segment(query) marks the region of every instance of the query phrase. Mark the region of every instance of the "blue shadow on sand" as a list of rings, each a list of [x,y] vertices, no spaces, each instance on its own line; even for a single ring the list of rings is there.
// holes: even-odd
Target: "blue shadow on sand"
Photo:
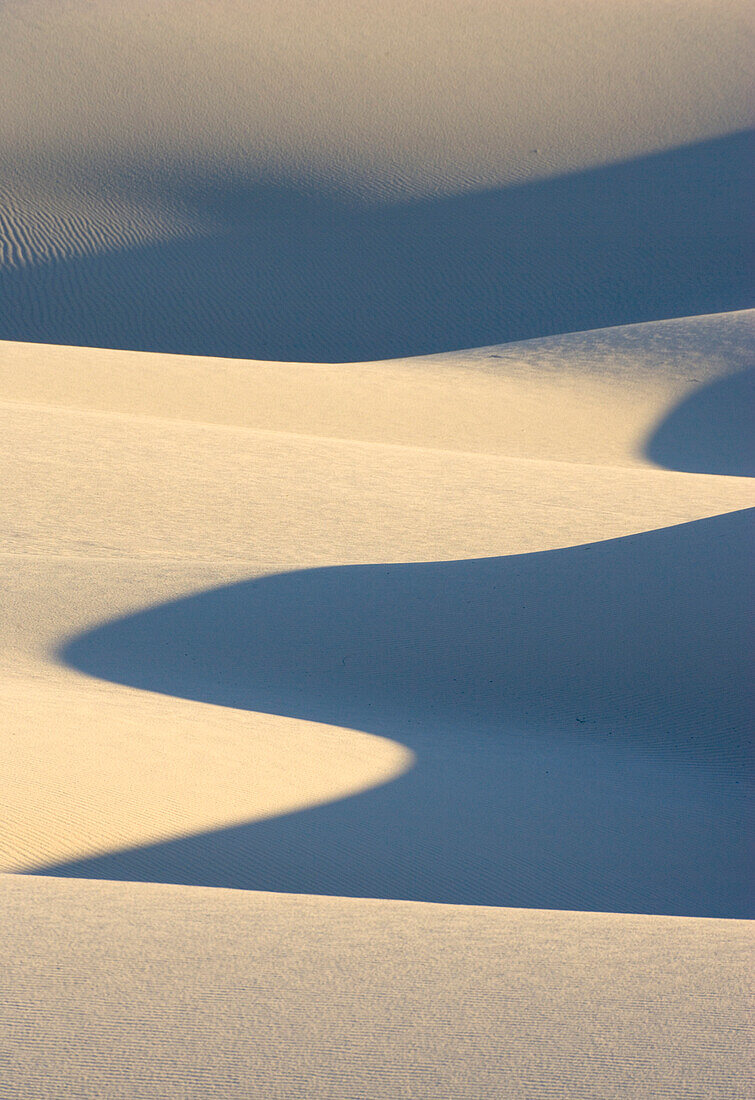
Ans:
[[[383,786],[310,810],[34,870],[52,875],[506,906],[732,917],[752,916],[747,842],[745,780],[752,759],[747,665],[752,637],[745,601],[755,511],[749,510],[588,545],[531,554],[476,560],[311,569],[223,586],[106,623],[68,642],[58,655],[66,664],[95,677],[169,695],[363,730],[403,742],[417,754],[413,770]]]
[[[646,445],[645,452],[652,461],[668,468],[691,472],[755,477],[755,368],[737,372],[694,390],[673,409],[655,430]]]
[[[0,339],[283,361],[354,361],[426,354],[638,322],[740,309],[752,303],[752,282],[744,227],[750,218],[752,145],[749,134],[741,133],[555,179],[459,196],[361,207],[330,195],[255,183],[247,179],[176,172],[174,176],[113,179],[114,192],[151,205],[179,204],[198,224],[214,227],[204,236],[0,271]]]

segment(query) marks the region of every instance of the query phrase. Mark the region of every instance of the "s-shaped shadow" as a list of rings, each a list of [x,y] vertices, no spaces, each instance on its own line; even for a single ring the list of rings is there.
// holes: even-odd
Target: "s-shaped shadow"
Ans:
[[[511,906],[738,917],[751,916],[744,784],[751,755],[747,664],[752,630],[742,595],[747,590],[754,511],[743,511],[631,536],[572,548],[490,559],[312,569],[219,587],[99,626],[67,643],[59,655],[68,665],[99,678],[190,699],[364,730],[401,741],[417,754],[413,770],[384,786],[314,809],[45,868],[33,873],[286,891]]]

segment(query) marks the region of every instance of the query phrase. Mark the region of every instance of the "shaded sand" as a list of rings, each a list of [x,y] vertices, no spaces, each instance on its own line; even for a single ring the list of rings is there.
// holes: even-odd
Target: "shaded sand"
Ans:
[[[205,592],[105,625],[63,646],[62,659],[92,675],[179,697],[359,729],[397,739],[414,751],[414,768],[386,786],[309,812],[57,866],[52,873],[466,903],[724,916],[752,916],[747,805],[752,748],[749,653],[753,625],[741,599],[752,578],[747,563],[755,529],[755,510],[561,551],[423,565],[338,567],[276,576]]]
[[[315,188],[276,184],[271,190],[243,179],[198,181],[196,233],[145,246],[126,241],[75,258],[36,258],[0,271],[0,291],[8,309],[0,333],[6,339],[264,359],[340,362],[413,355],[627,323],[737,309],[751,304],[748,250],[741,228],[749,220],[753,143],[748,134],[738,134],[553,179],[465,194],[357,206]],[[170,195],[183,187],[183,178],[163,184]]]
[[[381,3],[221,0],[133,0],[127,5],[18,0],[3,6],[0,29],[0,339],[286,361],[360,361],[430,353],[657,319],[739,309],[751,304],[745,226],[750,204],[754,21],[745,0],[679,0],[658,5],[645,0],[490,2]]]
[[[748,1069],[744,972],[751,943],[750,927],[742,922],[475,908],[106,883],[84,883],[2,876],[1,978],[13,996],[0,1002],[2,1026],[12,1038],[13,1072],[3,1094],[16,1098],[88,1096],[191,1097],[239,1096],[282,1097],[457,1098],[515,1096],[620,1098],[742,1097]]]

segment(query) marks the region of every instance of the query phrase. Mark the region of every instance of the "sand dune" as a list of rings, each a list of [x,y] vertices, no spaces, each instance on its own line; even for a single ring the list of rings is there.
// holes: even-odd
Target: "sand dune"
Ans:
[[[492,677],[511,698],[504,710],[511,735],[530,712],[543,731],[568,715],[569,743],[584,704],[601,687],[598,672],[583,680],[585,699],[551,697],[538,686],[537,660],[584,660],[598,634],[621,631],[642,583],[671,583],[678,547],[693,547],[689,562],[635,639],[638,661],[645,640],[657,647],[673,629],[661,621],[672,607],[687,655],[662,668],[644,708],[650,715],[679,669],[694,688],[693,639],[704,629],[714,648],[715,624],[729,613],[742,563],[735,553],[714,621],[716,593],[699,612],[684,607],[685,591],[715,552],[715,524],[699,545],[676,525],[745,507],[754,502],[748,479],[672,472],[652,467],[631,445],[656,436],[670,394],[711,389],[689,379],[738,369],[747,347],[747,318],[726,316],[596,335],[590,358],[584,336],[505,347],[463,357],[361,369],[221,363],[9,345],[3,346],[3,410],[5,647],[7,723],[19,735],[6,742],[7,816],[2,843],[4,869],[31,868],[237,825],[344,797],[396,777],[413,757],[405,715],[389,730],[358,719],[368,700],[353,667],[340,685],[351,701],[324,713],[308,712],[301,685],[266,709],[251,682],[228,713],[131,691],[126,694],[60,672],[55,651],[99,623],[183,596],[197,627],[187,630],[182,605],[146,616],[147,634],[134,643],[157,680],[147,685],[122,655],[134,626],[114,627],[105,654],[88,656],[82,640],[85,672],[211,703],[225,702],[226,682],[260,647],[248,630],[275,631],[282,658],[327,611],[331,585],[343,608],[321,646],[345,644],[369,660],[362,643],[342,638],[352,615],[371,617],[376,597],[387,602],[373,624],[375,646],[386,646],[404,614],[401,572],[373,583],[370,572],[274,575],[284,569],[458,559],[447,575],[430,565],[406,573],[427,603],[427,617],[402,644],[448,630],[456,612],[444,588],[459,581],[475,614],[452,629],[491,657],[489,628],[476,621],[487,598],[484,576],[501,572],[497,610],[515,648],[526,638],[533,655]],[[563,634],[581,621],[567,605],[590,579],[580,553],[543,552],[595,543],[617,616],[582,620],[585,638]],[[225,664],[214,667],[207,637],[217,619],[215,588],[231,581],[231,602],[248,610]],[[426,447],[428,438],[451,444],[456,422],[447,415],[462,384],[466,392],[468,437],[478,416],[478,446],[515,452],[512,457]],[[448,675],[469,682],[474,663],[461,652],[454,668],[431,651],[413,674],[443,696]],[[512,585],[530,588],[540,611],[529,626],[507,602]],[[188,662],[183,674],[172,655],[155,653],[162,614]],[[711,433],[735,441],[731,415],[684,441],[691,459]],[[72,403],[159,410],[174,419],[74,407]],[[365,407],[376,409],[369,431],[406,442],[359,441]],[[487,726],[500,703],[486,690],[475,723]],[[623,719],[601,696],[599,735]],[[254,424],[266,419],[288,429],[274,432],[223,423],[233,415]],[[703,713],[682,721],[691,736],[710,736]],[[194,664],[207,670],[207,696],[190,689]],[[589,431],[599,399],[606,432]],[[637,881],[625,891],[625,907],[638,908]],[[561,434],[549,431],[555,402],[563,416]],[[164,366],[168,384],[160,400],[154,380]],[[312,428],[352,435],[352,439],[311,435]],[[164,762],[171,761],[170,790],[161,788]],[[716,693],[707,679],[690,699]],[[387,665],[383,697],[397,688]],[[640,534],[656,524],[670,529],[653,537]],[[406,895],[406,876],[391,889]],[[195,866],[187,882],[208,873]],[[287,729],[285,755],[276,745]]]
[[[341,365],[256,362],[128,353],[8,342],[0,344],[0,382],[3,396],[15,402],[152,417],[364,442],[606,466],[654,465],[699,473],[744,475],[752,470],[752,434],[750,430],[752,310],[594,331],[412,359]],[[397,464],[397,477],[412,456],[405,454]],[[716,494],[723,483],[710,481]]]
[[[749,767],[741,594],[752,492],[740,403],[751,317],[720,315],[388,364],[332,367],[243,363],[3,344],[5,472],[3,683],[6,811],[0,845],[3,869],[67,876],[467,903],[467,908],[418,911],[411,949],[420,958],[427,920],[463,919],[478,970],[515,991],[522,978],[482,965],[487,935],[501,935],[519,955],[532,934],[510,907],[582,910],[583,916],[540,915],[560,941],[591,936],[585,910],[727,916],[748,915],[745,788]],[[461,1046],[447,1068],[419,1071],[422,1088],[469,1096],[472,1085],[495,1092],[515,1077]],[[699,1094],[716,1074],[718,1095],[736,1095],[737,1059],[723,1024],[709,1024],[708,1039],[727,1068],[713,1071],[678,1018],[672,1048],[692,1061]],[[623,1027],[621,1067],[595,1073],[593,1095],[638,1095],[632,976],[614,1006]],[[124,974],[134,972],[123,906],[166,928],[159,898],[125,883],[108,896]],[[732,958],[738,924],[693,921],[687,966],[707,974],[712,956]],[[87,1064],[65,1053],[65,1010],[60,1003],[61,1047],[17,1076],[16,1095],[34,1095],[34,1072],[79,1082]],[[332,1094],[394,1092],[369,1058],[333,1078]],[[343,939],[354,901],[324,911],[352,974],[364,967],[364,948]],[[142,1088],[139,1060],[165,1058],[128,1040],[115,1079]],[[272,937],[288,926],[289,903],[272,894],[261,920]],[[409,932],[396,942],[384,901],[369,911],[403,958]],[[642,959],[667,926],[645,923],[633,948]],[[539,981],[553,993],[555,979],[546,946],[537,949]],[[501,1011],[469,1025],[477,1037],[507,1027]],[[266,1091],[271,1072],[248,1068],[240,1085]],[[569,1039],[557,1080],[578,1072],[578,1052]],[[659,1056],[647,1072],[657,1092],[673,1069]],[[258,996],[228,993],[236,1012],[259,1011]],[[212,892],[201,894],[202,920],[221,919]],[[112,1009],[103,1008],[102,1051],[114,1041]],[[51,913],[73,902],[50,878]],[[286,995],[295,1015],[309,996],[306,983]],[[586,1027],[576,1003],[566,1016],[571,1035]],[[284,1076],[283,1095],[305,1095],[309,1087]],[[661,1021],[665,978],[659,973],[653,1019]],[[593,1037],[614,1032],[601,1014],[589,1023]],[[165,1017],[157,1033],[168,1046],[177,1023]],[[626,942],[629,925],[607,924],[605,934]],[[700,473],[712,453],[728,473]],[[38,879],[17,904],[36,905]],[[325,1015],[323,1043],[340,1017]],[[417,1081],[404,1066],[395,1081]],[[562,431],[549,430],[558,408]]]
[[[186,184],[199,223],[196,233],[131,245],[127,236],[112,249],[104,239],[78,256],[7,266],[0,287],[9,309],[0,333],[6,339],[262,359],[343,362],[413,355],[657,319],[738,309],[750,304],[747,248],[740,229],[748,218],[753,142],[743,133],[566,176],[474,193],[358,207],[310,188],[208,179]],[[171,180],[163,185],[170,194],[185,185]],[[165,200],[147,198],[150,209]]]
[[[144,2],[120,6],[46,2],[7,4],[3,15],[0,218],[0,294],[5,302],[0,339],[274,360],[355,361],[423,354],[608,326],[738,309],[750,304],[746,246],[740,229],[748,218],[753,24],[745,3],[690,2],[650,5],[644,0],[615,0],[609,5],[548,0],[518,4],[440,0],[428,5],[330,3]]]
[[[1,1096],[559,1097],[742,1097],[747,1087],[745,954],[752,940],[747,848],[753,758],[748,673],[753,483],[751,278],[743,229],[749,214],[752,16],[743,0],[489,3],[196,0],[119,4],[11,0],[0,11],[0,556],[1,872],[0,1009],[4,1035]]]
[[[102,627],[64,646],[62,659],[91,674],[141,688],[242,709],[280,714],[392,737],[410,746],[417,761],[410,773],[387,788],[307,814],[53,868],[51,873],[365,896],[517,906],[730,916],[751,915],[745,781],[751,752],[748,644],[750,623],[741,601],[755,512],[736,514],[563,551],[434,565],[349,567],[286,575],[210,591]]]

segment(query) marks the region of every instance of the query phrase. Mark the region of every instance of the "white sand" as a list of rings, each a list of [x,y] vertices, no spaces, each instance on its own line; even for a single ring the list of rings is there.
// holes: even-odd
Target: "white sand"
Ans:
[[[2,1096],[739,1097],[747,1092],[745,949],[751,940],[747,815],[751,760],[746,591],[752,530],[751,329],[742,237],[752,18],[740,0],[421,4],[15,2],[0,13],[0,586],[0,775],[0,876]]]

